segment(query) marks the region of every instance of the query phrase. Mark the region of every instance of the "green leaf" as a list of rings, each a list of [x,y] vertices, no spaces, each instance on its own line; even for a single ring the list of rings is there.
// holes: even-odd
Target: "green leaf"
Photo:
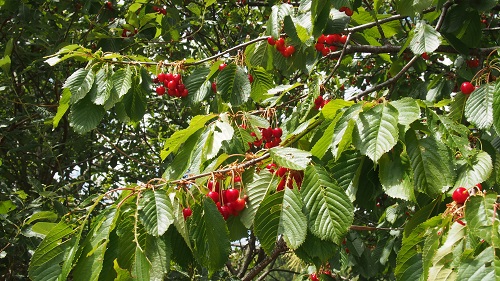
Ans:
[[[0,201],[0,214],[7,214],[11,211],[16,209],[17,207],[12,201],[8,200],[4,201]]]
[[[143,250],[139,247],[135,247],[135,252],[133,265],[132,270],[132,276],[134,280],[151,280],[150,277],[150,271],[151,265],[148,260]]]
[[[83,134],[90,131],[98,126],[100,122],[106,113],[103,107],[95,104],[91,100],[89,95],[83,99],[78,101],[77,103],[72,106],[71,111],[69,115],[69,120],[70,124],[77,133]]]
[[[493,93],[493,124],[497,134],[500,134],[500,85],[500,81],[497,81],[494,88]]]
[[[456,280],[498,280],[500,277],[500,272],[499,268],[500,260],[495,253],[496,248],[492,247],[486,247],[478,256],[469,257],[461,262],[458,268],[458,274]]]
[[[422,256],[423,256],[423,252],[422,247],[425,240],[431,233],[435,233],[439,227],[443,222],[442,216],[438,216],[432,218],[421,224],[411,232],[409,236],[403,237],[402,245],[397,255],[395,272],[396,280],[420,280],[424,272]]]
[[[315,142],[314,146],[312,147],[311,152],[312,155],[321,159],[325,154],[331,147],[334,136],[334,130],[336,126],[337,122],[337,120],[333,120],[333,121],[329,123],[327,128],[321,131],[321,136],[319,140]]]
[[[359,117],[359,113],[361,112],[362,108],[361,104],[355,104],[347,109],[343,114],[340,120],[338,121],[334,131],[334,138],[332,144],[332,152],[335,158],[339,158],[344,149],[352,143],[353,136],[353,132],[357,121]]]
[[[102,269],[104,256],[106,252],[109,241],[110,232],[114,229],[118,216],[118,210],[114,205],[105,209],[93,223],[93,226],[86,238],[81,247],[82,252],[80,257],[74,268],[73,275],[73,280],[97,280]]]
[[[189,97],[190,101],[196,104],[204,100],[211,91],[211,84],[207,79],[210,72],[210,68],[202,67],[201,68],[197,68],[189,75],[185,81],[186,88],[188,89]]]
[[[174,159],[169,165],[163,174],[163,178],[168,179],[179,179],[185,174],[192,163],[194,152],[199,153],[198,149],[195,150],[200,143],[199,141],[201,136],[204,135],[200,129],[194,133],[195,134],[190,135],[188,139],[184,142],[181,148],[177,154],[176,154]],[[200,169],[200,167],[197,168]]]
[[[42,220],[47,220],[53,222],[58,218],[57,214],[51,211],[39,211],[30,216],[31,217],[27,220],[25,224],[30,224],[35,221]]]
[[[179,148],[191,135],[195,133],[200,129],[204,127],[206,123],[211,120],[217,116],[216,114],[210,114],[208,115],[200,115],[193,117],[188,128],[181,130],[175,132],[170,138],[166,140],[163,150],[161,151],[161,155],[162,161],[169,155],[173,152],[176,152]]]
[[[282,22],[286,16],[292,14],[292,6],[288,4],[278,4],[280,5],[275,5],[273,6],[267,23],[266,34],[271,36],[276,39],[280,37]]]
[[[299,193],[298,188],[294,187],[293,189],[285,188],[284,192],[284,196],[282,206],[282,212],[281,217],[280,228],[279,233],[283,232],[283,237],[288,247],[292,249],[296,249],[305,241],[307,232],[307,221],[306,217],[302,212],[303,204]]]
[[[469,129],[465,126],[453,120],[445,115],[439,114],[429,109],[426,111],[427,119],[427,125],[429,129],[432,133],[435,138],[438,139],[454,150],[457,149],[465,155],[469,154],[470,148],[469,140],[468,138],[470,133]]]
[[[129,91],[132,86],[132,72],[130,66],[128,66],[124,69],[120,69],[113,73],[112,77],[113,87],[113,88],[116,92],[119,98],[123,97]]]
[[[431,53],[435,51],[439,47],[440,43],[440,35],[434,28],[426,23],[422,19],[422,21],[417,22],[414,32],[414,36],[410,42],[410,47],[413,53],[417,55],[420,55],[426,52]]]
[[[464,160],[457,170],[457,179],[454,186],[456,188],[463,186],[464,187],[470,188],[474,186],[478,183],[482,183],[488,179],[493,170],[493,165],[491,157],[489,154],[483,151],[478,151],[477,153]]]
[[[212,199],[205,197],[202,202],[202,206],[196,206],[193,210],[193,214],[189,222],[189,228],[191,232],[194,246],[194,256],[200,263],[208,268],[210,274],[224,267],[227,260],[228,260],[231,249],[228,230],[223,218]]]
[[[480,129],[489,129],[493,123],[493,109],[494,95],[495,85],[491,84],[486,84],[476,89],[470,94],[465,107],[465,115],[468,121],[476,125]]]
[[[310,152],[304,151],[299,149],[287,147],[274,147],[269,150],[271,157],[277,165],[283,167],[288,168],[294,170],[305,170],[307,166],[311,161],[310,157],[312,156]]]
[[[81,68],[76,71],[69,77],[66,80],[62,88],[67,88],[71,91],[71,95],[70,104],[74,104],[85,97],[92,87],[94,80],[94,74],[92,70],[88,70],[83,68]]]
[[[138,77],[134,77],[134,86],[123,98],[123,103],[125,107],[125,112],[132,122],[137,122],[141,121],[146,111],[146,107],[147,103],[146,94],[143,90],[140,84],[139,85]]]
[[[360,150],[362,154],[366,155],[376,163],[382,155],[394,147],[398,140],[399,129],[398,128],[398,111],[391,104],[379,104],[359,114],[359,118],[356,122],[357,128],[354,135],[354,145]]]
[[[255,216],[255,223],[254,227],[255,233],[262,245],[266,253],[270,254],[272,251],[279,236],[282,235],[285,241],[290,248],[295,249],[299,247],[305,240],[307,232],[307,223],[305,215],[302,212],[302,204],[297,188],[293,189],[285,188],[284,192],[277,192],[264,198]]]
[[[151,280],[164,280],[165,274],[169,271],[170,267],[170,258],[172,254],[172,247],[166,241],[171,242],[163,236],[158,237],[147,235],[145,239],[145,243],[144,250],[146,256],[151,265],[149,272]]]
[[[92,100],[95,104],[100,105],[104,105],[105,103],[108,99],[110,97],[113,86],[111,78],[112,78],[112,72],[110,71],[106,68],[101,68],[97,73],[95,78],[95,82],[97,86],[97,89],[95,97],[92,97]]]
[[[388,196],[405,200],[415,201],[415,197],[412,179],[411,168],[407,154],[399,151],[399,149],[392,152],[386,153],[380,158],[379,165],[379,176],[382,187]]]
[[[234,106],[238,106],[244,103],[250,98],[251,88],[248,76],[243,68],[234,64],[229,64],[220,72],[217,78],[217,83],[218,91],[221,95],[224,101],[229,102]]]
[[[406,141],[407,151],[413,171],[413,180],[415,187],[418,191],[424,192],[430,196],[434,196],[446,191],[452,184],[455,176],[451,162],[452,156],[450,152],[444,144],[432,137],[428,137],[421,139],[417,139],[415,131],[409,130],[406,134]]]
[[[71,92],[68,88],[63,88],[62,93],[57,110],[57,112],[53,119],[53,129],[55,129],[66,112],[69,108],[70,104]]]
[[[489,192],[483,196],[483,195],[470,196],[465,205],[465,218],[467,222],[467,226],[470,234],[480,239],[484,239],[489,244],[498,245],[500,235],[498,231],[499,223],[498,215],[496,206],[497,194],[494,192]]]
[[[270,255],[275,246],[278,238],[281,215],[284,192],[277,192],[273,194],[265,197],[261,203],[259,208],[255,216],[254,228],[255,234],[258,237],[262,247],[268,255]]]
[[[58,278],[62,271],[62,264],[77,240],[73,237],[74,231],[72,227],[61,221],[54,227],[50,231],[37,248],[31,259],[29,269],[29,276],[31,280],[38,281],[53,280]]]
[[[334,99],[332,100],[331,100],[322,108],[321,113],[324,117],[326,119],[334,119],[337,115],[338,111],[346,107],[350,107],[355,103],[351,101],[346,101],[342,99]]]
[[[406,97],[399,100],[393,101],[390,104],[396,108],[398,112],[398,123],[402,125],[407,126],[417,120],[420,116],[420,108],[417,102],[412,98]]]
[[[277,182],[274,178],[273,174],[266,171],[262,171],[258,174],[254,174],[253,181],[246,185],[246,193],[248,197],[246,208],[242,211],[241,216],[241,220],[246,228],[250,228],[254,223],[254,219],[258,209],[264,199],[268,193],[272,190],[276,190]]]
[[[219,152],[222,146],[224,141],[230,141],[234,134],[234,130],[229,122],[227,116],[221,114],[222,121],[217,120],[211,128],[211,135],[208,140],[207,145],[207,150],[206,159],[211,159],[215,157]]]
[[[466,235],[465,226],[458,223],[453,223],[447,234],[446,238],[442,244],[437,250],[432,257],[431,264],[432,265],[429,269],[428,278],[427,280],[456,280],[457,273],[454,266],[460,257],[464,249],[463,241]]]
[[[251,90],[250,97],[256,102],[262,102],[272,96],[268,94],[268,91],[274,87],[274,84],[272,75],[265,71],[265,69],[259,66],[252,69],[251,73],[254,79],[254,80],[251,84]]]
[[[148,190],[141,195],[138,208],[139,210],[139,218],[148,233],[154,236],[159,236],[163,235],[174,220],[172,212],[173,212],[173,208],[169,198],[168,198],[165,190]]]
[[[324,169],[318,166],[309,166],[305,172],[305,176],[301,191],[303,195],[304,208],[308,219],[309,228],[313,234],[322,239],[327,239],[335,243],[339,244],[347,232],[353,221],[354,213],[354,208],[351,201],[344,191],[332,180]]]

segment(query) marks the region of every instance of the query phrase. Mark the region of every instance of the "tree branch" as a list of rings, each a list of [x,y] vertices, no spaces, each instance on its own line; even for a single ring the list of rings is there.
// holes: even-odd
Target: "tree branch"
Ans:
[[[282,237],[277,243],[275,248],[271,254],[270,256],[266,256],[263,260],[252,268],[248,274],[241,279],[243,281],[249,281],[251,280],[261,272],[268,265],[273,261],[277,259],[281,254],[287,251],[288,248],[285,243]]]

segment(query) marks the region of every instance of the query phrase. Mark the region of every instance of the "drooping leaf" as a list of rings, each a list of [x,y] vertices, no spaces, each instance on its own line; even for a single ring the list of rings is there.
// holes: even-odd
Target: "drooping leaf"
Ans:
[[[203,265],[207,267],[210,273],[220,269],[224,266],[229,257],[229,254],[231,250],[228,230],[223,218],[212,199],[205,197],[202,202],[202,206],[196,206],[193,210],[193,214],[189,219],[189,226],[193,241],[194,248],[193,249],[195,258]]]
[[[279,230],[282,207],[284,192],[277,192],[273,194],[266,196],[260,205],[256,213],[255,217],[254,228],[255,234],[258,238],[263,248],[268,255],[270,255],[275,246],[278,239]]]
[[[66,112],[69,108],[70,104],[71,92],[68,88],[63,88],[62,93],[57,110],[57,112],[53,119],[53,129],[55,129]]]
[[[420,117],[420,108],[415,100],[408,97],[407,97],[397,100],[391,102],[391,105],[397,109],[398,113],[398,123],[405,126],[409,125],[415,121]]]
[[[163,161],[171,152],[176,152],[179,148],[189,137],[200,129],[204,127],[206,123],[218,115],[212,114],[208,115],[204,116],[201,115],[193,117],[188,128],[181,130],[175,132],[171,137],[167,139],[161,152],[161,157]]]
[[[483,195],[470,196],[468,200],[466,201],[465,216],[467,223],[469,234],[485,241],[490,244],[497,245],[500,240],[500,235],[498,231],[499,222],[498,214],[495,205],[497,198],[497,194],[493,192],[489,192],[483,196]]]
[[[113,84],[113,88],[116,92],[119,98],[123,97],[129,91],[132,86],[132,71],[129,65],[124,69],[120,69],[113,73],[112,78]]]
[[[498,280],[500,276],[500,271],[498,266],[500,265],[500,261],[498,257],[495,253],[495,248],[490,246],[481,251],[477,256],[473,256],[463,260],[460,264],[458,269],[457,280]]]
[[[422,139],[418,139],[414,131],[410,130],[406,134],[406,141],[407,151],[413,171],[413,182],[417,190],[433,196],[446,191],[453,183],[455,176],[451,161],[451,154],[447,147],[441,142],[432,137],[427,137]]]
[[[245,227],[249,228],[253,225],[255,216],[258,209],[264,199],[269,192],[273,189],[275,190],[277,186],[277,181],[274,179],[272,174],[266,171],[261,171],[261,173],[254,175],[253,181],[246,185],[246,190],[248,197],[246,208],[242,211],[241,216],[241,220]]]
[[[106,68],[104,67],[97,72],[95,77],[96,91],[96,95],[92,97],[92,100],[95,104],[100,105],[104,105],[110,96],[113,85],[112,82],[112,72]]]
[[[298,189],[294,187],[293,189],[285,188],[282,209],[280,228],[279,232],[283,234],[284,239],[288,247],[292,249],[296,249],[305,241],[307,232],[307,223],[306,216],[302,212],[303,205]]]
[[[210,89],[210,83],[207,79],[211,69],[202,67],[201,68],[197,68],[189,75],[185,81],[186,88],[188,89],[188,97],[192,102],[196,104],[200,102],[206,98],[207,94],[209,94],[211,90]]]
[[[457,170],[457,179],[455,183],[454,187],[457,188],[461,186],[469,188],[474,186],[478,183],[482,183],[488,179],[493,169],[493,165],[491,157],[489,154],[483,151],[479,151],[468,159],[464,159],[460,164]]]
[[[398,112],[391,104],[379,104],[359,114],[359,118],[356,122],[357,128],[354,135],[354,145],[360,150],[362,154],[366,155],[376,163],[382,155],[394,147],[398,140],[399,129],[398,128]]]
[[[234,106],[238,106],[244,103],[250,98],[251,88],[248,76],[243,68],[234,64],[229,64],[220,72],[217,78],[217,88],[221,95],[224,101],[230,103]]]
[[[411,168],[408,157],[409,156],[397,150],[393,153],[388,153],[383,155],[380,160],[379,177],[383,188],[388,196],[395,198],[401,198],[399,199],[414,201],[415,197],[412,181]]]
[[[254,80],[251,84],[251,91],[250,95],[252,99],[257,102],[261,102],[265,100],[270,97],[268,90],[272,89],[274,86],[272,75],[265,71],[265,69],[261,67],[256,67],[252,69],[251,73]]]
[[[74,280],[97,280],[103,267],[103,260],[108,246],[110,233],[115,227],[116,221],[118,217],[118,211],[115,206],[111,206],[104,211],[93,223],[94,225],[84,241],[82,246],[82,253],[74,268],[73,275]]]
[[[134,76],[134,85],[123,98],[123,103],[125,107],[125,112],[132,122],[137,122],[141,121],[146,111],[146,107],[147,103],[146,94],[143,89],[139,83],[139,78]]]
[[[87,69],[83,68],[80,68],[67,78],[62,88],[67,88],[71,91],[71,95],[70,104],[74,104],[85,97],[90,90],[94,82],[94,78],[95,76],[92,70]]]
[[[446,238],[440,246],[432,256],[432,257],[427,280],[455,280],[457,273],[454,264],[456,264],[460,258],[464,248],[463,241],[466,234],[464,226],[459,223],[453,223],[450,228],[446,236]]]
[[[294,148],[286,147],[274,147],[269,150],[271,157],[275,162],[279,166],[284,167],[295,170],[304,170],[310,162],[311,153],[306,151]]]
[[[87,96],[76,103],[72,106],[71,111],[69,115],[70,126],[78,133],[83,134],[88,132],[97,127],[104,116],[105,115],[105,111],[103,107],[95,104],[91,101],[90,96]]]
[[[322,239],[327,239],[335,243],[339,243],[347,232],[352,223],[354,215],[354,208],[351,201],[344,191],[331,179],[325,169],[317,166],[309,166],[306,170],[301,192],[303,196],[304,207],[308,221],[309,228],[313,234]]]
[[[142,194],[142,196],[139,202],[139,218],[148,233],[154,236],[159,236],[163,235],[174,220],[172,212],[173,208],[169,198],[164,190],[148,190]]]
[[[480,129],[489,129],[493,124],[494,111],[493,107],[495,86],[494,84],[486,84],[474,90],[474,92],[470,94],[467,100],[465,108],[465,115],[468,121],[476,125]]]
[[[234,130],[228,121],[227,116],[220,116],[226,118],[220,118],[223,120],[217,120],[211,128],[211,133],[208,139],[207,144],[206,158],[211,159],[215,157],[219,152],[222,146],[224,141],[229,141],[233,138]]]
[[[29,267],[29,278],[36,281],[54,280],[58,278],[63,270],[62,265],[65,259],[73,248],[77,239],[73,236],[74,232],[73,228],[69,225],[61,221],[54,227],[50,231],[37,248],[31,259]]]
[[[414,35],[410,43],[410,47],[413,53],[419,55],[425,53],[431,53],[436,50],[439,46],[441,41],[440,38],[440,34],[436,31],[434,27],[428,24],[423,20],[416,23],[416,26],[414,31]]]
[[[279,5],[273,5],[272,10],[267,23],[266,34],[271,36],[276,39],[280,37],[282,22],[286,16],[290,15],[292,11],[292,6],[288,4],[283,4]]]

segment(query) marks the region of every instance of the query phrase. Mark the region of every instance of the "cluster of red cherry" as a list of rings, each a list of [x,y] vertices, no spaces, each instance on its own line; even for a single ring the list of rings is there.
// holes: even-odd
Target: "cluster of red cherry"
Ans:
[[[344,12],[348,17],[349,15],[349,17],[353,15],[353,11],[348,7],[344,7],[346,6],[342,7],[338,10],[341,12]]]
[[[166,15],[166,9],[162,7],[153,6],[153,10],[158,13],[161,14]]]
[[[188,95],[188,91],[182,81],[182,78],[180,74],[164,73],[159,73],[156,78],[152,79],[154,83],[159,83],[155,90],[158,95],[161,96],[167,92],[168,95],[172,97],[185,97]]]
[[[296,184],[300,191],[300,189],[304,175],[303,171],[292,170],[284,167],[279,167],[278,169],[276,163],[271,163],[266,166],[266,167],[270,173],[272,173],[276,175],[281,178],[280,182],[279,182],[276,190],[279,191],[283,191],[285,186],[291,189],[293,189],[293,182],[295,181]]]
[[[253,142],[249,143],[250,147],[254,146],[258,148],[259,147],[261,147],[264,143],[264,148],[269,149],[278,146],[281,142],[281,137],[283,133],[281,128],[278,127],[274,128],[269,127],[267,128],[259,128],[259,129],[261,133],[262,137],[260,140],[255,133],[256,132],[250,132],[251,136],[253,136],[255,140]]]
[[[330,100],[325,100],[321,95],[319,96],[314,100],[315,108],[318,110],[325,106],[329,101],[330,103]]]
[[[272,37],[268,37],[268,39],[267,40],[269,45],[275,46],[276,50],[280,52],[283,56],[287,58],[291,56],[292,56],[295,51],[295,47],[293,45],[289,45],[287,46],[283,37],[280,37],[280,38],[276,40]]]
[[[206,187],[210,190],[206,195],[211,198],[215,203],[219,211],[226,221],[230,216],[238,216],[241,211],[246,207],[247,196],[240,198],[240,193],[238,189],[233,187],[228,189],[220,190],[220,181],[209,181]],[[241,178],[239,176],[235,176],[232,181],[236,184],[241,182]]]
[[[338,50],[338,47],[334,43],[345,44],[347,40],[347,36],[346,35],[336,34],[330,34],[326,35],[322,34],[323,35],[319,36],[315,45],[315,49],[319,52],[321,52],[323,56],[327,56],[330,52],[334,52]]]

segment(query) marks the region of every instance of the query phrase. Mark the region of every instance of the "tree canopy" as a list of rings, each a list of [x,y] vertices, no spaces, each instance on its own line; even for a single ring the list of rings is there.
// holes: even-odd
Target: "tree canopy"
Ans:
[[[352,280],[496,280],[500,278],[500,233],[497,195],[500,191],[500,61],[499,2],[494,0],[372,0],[217,1],[213,0],[98,1],[0,0],[0,94],[0,279],[15,280]]]

